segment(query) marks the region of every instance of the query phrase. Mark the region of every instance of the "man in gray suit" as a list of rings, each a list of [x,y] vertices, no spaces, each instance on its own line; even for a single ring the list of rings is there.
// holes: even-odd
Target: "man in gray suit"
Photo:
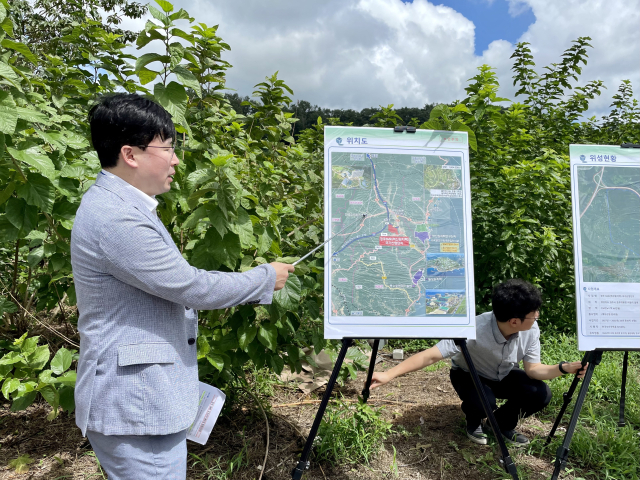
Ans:
[[[186,430],[195,419],[198,404],[197,335],[197,310],[224,308],[242,304],[269,304],[274,291],[283,287],[293,266],[276,262],[259,266],[245,273],[208,272],[189,266],[156,214],[155,196],[169,191],[178,160],[174,152],[175,129],[170,116],[162,107],[136,94],[116,94],[102,99],[89,113],[92,139],[103,169],[82,199],[71,235],[71,257],[79,310],[80,354],[76,387],[76,423],[87,436],[110,480],[182,479],[186,477]]]

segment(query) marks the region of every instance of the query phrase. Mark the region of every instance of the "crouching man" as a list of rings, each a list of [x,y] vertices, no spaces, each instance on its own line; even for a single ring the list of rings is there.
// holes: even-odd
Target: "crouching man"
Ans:
[[[524,280],[513,279],[495,286],[492,295],[492,311],[476,316],[476,340],[468,340],[467,345],[501,432],[506,442],[511,445],[520,446],[528,444],[529,439],[515,430],[519,419],[527,417],[542,410],[550,402],[552,394],[549,388],[543,381],[555,378],[563,374],[576,374],[579,370],[579,378],[583,377],[586,371],[579,362],[562,362],[556,365],[545,365],[540,362],[540,332],[537,322],[542,301],[540,291]],[[462,403],[462,409],[466,416],[466,430],[468,438],[477,444],[487,444],[487,437],[481,422],[486,416],[462,353],[452,340],[442,340],[435,346],[411,357],[386,372],[373,373],[371,388],[376,388],[403,374],[421,369],[446,358],[451,358],[452,366],[450,373],[451,382]],[[496,409],[496,399],[507,399],[506,403]],[[517,367],[522,360],[524,370]]]

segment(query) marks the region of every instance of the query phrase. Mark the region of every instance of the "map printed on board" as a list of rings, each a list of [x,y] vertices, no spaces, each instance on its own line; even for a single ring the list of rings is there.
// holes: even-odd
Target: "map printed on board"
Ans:
[[[571,154],[574,221],[574,241],[576,245],[576,282],[578,301],[579,346],[582,351],[597,348],[621,348],[626,341],[626,348],[640,348],[640,154],[615,146],[571,145]]]
[[[411,336],[412,326],[442,326],[451,334],[451,326],[470,326],[469,316],[476,314],[469,306],[468,294],[472,279],[470,234],[469,230],[468,167],[466,147],[442,145],[441,137],[467,141],[465,134],[439,131],[434,147],[424,146],[435,132],[419,131],[415,134],[398,135],[387,129],[341,129],[326,149],[327,175],[328,235],[336,235],[326,250],[328,281],[327,303],[330,325],[341,332],[358,330],[358,326],[406,326],[407,329],[388,331],[386,337]],[[376,137],[383,132],[390,138]],[[325,139],[332,132],[326,128]]]

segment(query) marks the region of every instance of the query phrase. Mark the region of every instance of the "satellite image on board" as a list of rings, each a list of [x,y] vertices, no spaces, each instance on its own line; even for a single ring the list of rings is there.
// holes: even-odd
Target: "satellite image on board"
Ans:
[[[595,282],[640,283],[640,168],[631,166],[596,166],[578,165],[577,169],[583,273],[583,281]]]
[[[331,307],[333,316],[421,316],[432,315],[466,317],[466,292],[462,174],[462,165],[460,156],[414,155],[399,153],[367,153],[331,152],[331,210],[332,234],[340,232],[331,245]]]

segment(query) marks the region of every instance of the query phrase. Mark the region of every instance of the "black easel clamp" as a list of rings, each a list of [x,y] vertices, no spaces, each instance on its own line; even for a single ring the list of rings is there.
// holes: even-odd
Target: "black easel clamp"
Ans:
[[[394,132],[397,133],[401,133],[405,131],[408,133],[416,133],[416,127],[412,126],[395,126],[394,128]]]

